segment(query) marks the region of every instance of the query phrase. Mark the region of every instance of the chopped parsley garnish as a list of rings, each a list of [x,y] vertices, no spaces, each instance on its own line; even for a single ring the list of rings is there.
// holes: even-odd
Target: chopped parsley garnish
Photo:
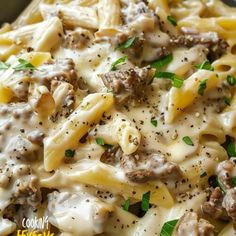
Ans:
[[[225,188],[223,184],[217,176],[217,180],[216,178],[218,185],[222,191],[222,192],[226,193],[226,192]]]
[[[109,70],[114,71],[116,70],[118,65],[123,64],[128,58],[128,56],[126,56],[119,58],[119,59],[111,64],[111,69]]]
[[[164,223],[164,225],[162,227],[160,234],[160,236],[171,236],[178,221],[178,219],[174,219],[176,220],[172,220]]]
[[[70,149],[66,149],[68,150],[65,150],[65,156],[68,157],[74,157],[75,154],[75,150]]]
[[[9,68],[10,66],[10,64],[0,61],[0,70],[5,70]]]
[[[227,146],[226,150],[229,157],[236,157],[236,148],[234,143],[232,142],[230,142]]]
[[[236,177],[233,177],[232,180],[233,185],[236,186]]]
[[[150,200],[150,191],[149,191],[145,193],[144,193],[142,197],[141,208],[142,210],[146,212],[146,210],[147,212],[150,206],[149,202]]]
[[[174,17],[169,15],[168,17],[167,15],[167,19],[173,26],[177,26],[177,21]]]
[[[120,50],[126,49],[132,46],[136,39],[136,37],[132,37],[130,38],[129,38],[124,42],[118,45],[115,49],[116,51],[117,49]]]
[[[200,178],[202,178],[206,176],[207,176],[207,172],[205,171],[200,173]]]
[[[158,121],[154,119],[151,119],[151,124],[155,127],[157,127],[158,123]]]
[[[230,106],[231,104],[231,98],[225,97],[224,96],[224,101],[226,105]]]
[[[97,138],[96,139],[96,143],[101,146],[102,146],[107,149],[111,148],[114,146],[110,144],[106,144],[103,138],[99,137]]]
[[[163,67],[169,64],[173,59],[173,55],[171,54],[168,55],[158,60],[154,61],[151,65],[152,68],[154,68],[158,69]]]
[[[207,86],[207,83],[208,79],[204,79],[206,80],[201,81],[198,88],[198,94],[202,96],[204,95],[204,92]]]
[[[184,136],[182,139],[186,144],[190,146],[194,146],[194,144],[192,140],[189,136]]]
[[[130,206],[130,198],[128,198],[122,206],[123,210],[128,211]]]
[[[100,137],[96,138],[96,143],[101,146],[104,146],[105,144],[104,139]]]
[[[209,185],[214,188],[219,187],[220,187],[221,191],[225,193],[225,189],[223,184],[222,184],[220,180],[217,176],[218,175],[213,175],[209,177],[208,180]]]
[[[214,68],[208,60],[205,60],[202,64],[196,65],[194,66],[198,69],[200,69],[214,71]]]
[[[234,86],[236,83],[236,77],[234,77],[230,75],[228,75],[226,79],[229,85]]]
[[[172,81],[172,86],[177,88],[181,88],[183,85],[184,81],[178,77],[178,76],[173,73],[169,72],[156,72],[154,77],[158,78],[162,78],[169,79]]]
[[[18,60],[19,64],[15,67],[13,69],[17,71],[26,70],[34,70],[36,69],[31,63],[26,60],[19,58]]]

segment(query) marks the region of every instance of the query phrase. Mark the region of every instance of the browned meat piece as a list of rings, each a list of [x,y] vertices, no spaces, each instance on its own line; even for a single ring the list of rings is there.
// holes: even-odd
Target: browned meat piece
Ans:
[[[227,190],[225,197],[224,197],[222,205],[226,210],[228,214],[232,219],[235,224],[236,222],[236,188],[231,188],[233,189]]]
[[[31,78],[38,80],[42,83],[49,86],[53,80],[62,81],[63,81],[73,84],[71,85],[76,85],[77,80],[77,76],[75,68],[75,65],[72,59],[58,59],[50,63],[46,63],[39,67],[37,71],[36,69],[31,76]]]
[[[184,34],[170,40],[171,44],[174,45],[181,46],[192,47],[198,44],[204,45],[209,51],[209,56],[211,60],[214,60],[218,58],[225,53],[228,46],[228,43],[224,40],[219,38],[217,33],[213,32],[209,32],[205,33],[200,33]]]
[[[130,181],[138,183],[142,183],[155,179],[163,179],[161,180],[169,179],[179,180],[182,176],[182,173],[178,165],[174,163],[170,162],[168,162],[162,154],[151,151],[149,152],[140,152],[133,155],[123,155],[121,161],[121,165],[124,169],[127,177]]]
[[[111,148],[109,148],[102,154],[101,159],[100,157],[101,162],[112,165],[114,165],[120,162],[120,160],[123,154],[121,148],[120,148],[116,146],[115,146]]]
[[[64,43],[63,45],[68,48],[73,49],[79,49],[83,48],[89,43],[92,38],[92,36],[91,32],[85,29],[78,29],[80,30],[70,31],[72,32],[67,32],[64,39]]]
[[[199,219],[198,221],[198,217],[196,213],[194,212],[189,212],[187,213],[186,213],[180,218],[176,227],[176,231],[175,236],[183,236],[187,235],[198,236],[214,236],[214,226],[212,225],[207,221],[203,219]]]
[[[229,218],[225,210],[222,206],[222,204],[224,196],[222,192],[219,187],[215,188],[210,197],[209,201],[204,203],[202,206],[202,212],[210,216],[215,219],[229,220]]]
[[[122,69],[115,71],[111,71],[105,74],[101,75],[101,77],[105,86],[110,90],[112,90],[119,102],[123,102],[125,100],[129,98],[140,98],[144,92],[146,90],[145,89],[152,79],[154,74],[154,70],[148,67],[141,68],[135,67],[136,68]]]
[[[41,199],[41,193],[39,188],[38,179],[36,175],[32,173],[32,170],[30,166],[25,164],[18,164],[13,165],[5,164],[4,166],[0,166],[0,180],[2,174],[7,177],[8,180],[2,187],[9,190],[12,194],[11,199],[13,204],[18,204],[22,205],[27,204],[34,206],[38,205],[40,203]]]
[[[14,203],[23,205],[24,204],[28,204],[34,206],[38,205],[40,203],[41,199],[41,194],[39,189],[38,188],[38,181],[37,177],[32,175],[33,176],[27,177],[26,181],[22,180],[16,180],[15,185],[15,191],[13,195],[13,201]]]
[[[209,236],[213,235],[211,236],[215,235],[214,232],[214,226],[207,221],[208,220],[203,219],[199,219],[198,226],[198,228],[199,236]]]
[[[217,170],[217,174],[220,181],[227,189],[229,189],[233,187],[232,178],[233,177],[236,175],[236,164],[231,160],[226,160],[220,163],[219,164]]]
[[[25,80],[18,82],[14,87],[13,89],[14,93],[15,96],[21,100],[19,101],[23,101],[27,100],[28,93],[29,87],[29,81]]]

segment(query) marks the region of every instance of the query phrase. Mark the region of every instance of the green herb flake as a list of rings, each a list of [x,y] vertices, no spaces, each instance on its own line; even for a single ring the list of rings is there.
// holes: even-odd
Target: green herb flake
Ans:
[[[207,176],[207,172],[205,171],[204,171],[200,173],[200,178],[202,178],[206,176]]]
[[[223,183],[222,183],[218,177],[217,177],[216,181],[217,180],[218,187],[219,186],[222,191],[222,192],[226,193],[226,190]]]
[[[207,83],[208,79],[204,79],[206,80],[201,81],[198,88],[198,94],[202,96],[204,95],[204,92],[207,87]]]
[[[158,123],[158,121],[154,119],[151,119],[151,124],[155,127],[157,127]]]
[[[130,206],[130,198],[128,198],[122,206],[123,210],[128,211]]]
[[[236,148],[234,143],[232,142],[230,142],[227,147],[226,150],[228,154],[229,157],[236,157]]]
[[[163,67],[169,64],[173,59],[173,55],[171,54],[170,54],[166,56],[158,60],[157,60],[151,64],[151,67],[154,68],[158,69]]]
[[[109,93],[113,93],[113,90],[111,89],[107,89],[107,91],[105,92]]]
[[[22,71],[27,70],[34,70],[36,69],[31,63],[26,60],[19,58],[18,61],[19,63],[16,67],[12,68],[16,71],[19,71],[24,70]]]
[[[102,146],[106,149],[110,149],[114,146],[110,144],[106,144],[103,138],[99,137],[96,138],[96,143],[101,146]]]
[[[116,70],[118,65],[123,64],[128,58],[128,56],[126,56],[119,58],[119,59],[111,64],[111,69],[109,70],[114,71]]]
[[[101,146],[104,146],[105,144],[104,139],[100,137],[96,138],[96,143]]]
[[[232,180],[233,185],[236,186],[236,177],[233,177]]]
[[[190,146],[194,146],[194,144],[192,140],[189,136],[184,136],[182,139],[186,144]]]
[[[176,76],[174,78],[173,76],[172,85],[173,87],[180,88],[183,86],[184,81]]]
[[[143,211],[148,211],[148,210],[150,206],[149,202],[150,200],[150,191],[149,191],[145,193],[144,193],[142,197],[141,208]]]
[[[68,150],[65,150],[65,156],[68,157],[74,157],[75,154],[75,150],[70,149],[66,149]]]
[[[202,64],[196,65],[195,64],[195,68],[205,70],[214,71],[214,68],[208,60],[205,60]]]
[[[158,78],[164,78],[171,79],[176,75],[174,73],[168,72],[163,72],[159,71],[155,73],[155,77]]]
[[[126,49],[132,46],[136,39],[136,37],[132,37],[130,38],[129,38],[124,42],[118,45],[115,49],[116,51],[117,49],[120,50]]]
[[[158,78],[162,78],[169,79],[172,81],[172,86],[177,88],[181,88],[183,86],[184,82],[183,80],[178,77],[178,76],[173,73],[169,72],[158,72],[160,71],[156,72],[154,77]]]
[[[224,101],[226,105],[230,106],[231,104],[231,100],[233,99],[226,97],[224,97]]]
[[[167,19],[173,26],[177,26],[177,21],[174,17],[169,15],[168,17],[167,15]]]
[[[10,66],[10,64],[0,61],[0,70],[5,70],[9,68]]]
[[[236,83],[236,77],[234,77],[230,75],[228,75],[226,79],[228,83],[230,86],[234,86]]]
[[[160,236],[171,236],[178,221],[178,219],[174,219],[176,220],[172,220],[164,223],[164,225],[162,227],[160,234]]]

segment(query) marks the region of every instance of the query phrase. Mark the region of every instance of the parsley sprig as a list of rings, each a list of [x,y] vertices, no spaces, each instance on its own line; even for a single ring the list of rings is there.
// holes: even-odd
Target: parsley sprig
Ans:
[[[230,86],[234,86],[236,83],[236,77],[234,77],[230,75],[228,75],[226,79],[228,83]]]
[[[144,193],[142,197],[141,208],[142,210],[146,212],[150,207],[150,203],[149,205],[150,199],[150,193],[152,192],[149,191],[145,193]]]
[[[115,71],[117,68],[117,66],[123,64],[128,58],[128,56],[123,56],[125,57],[122,57],[117,60],[111,64],[111,68],[110,69],[111,71]]]
[[[159,122],[155,119],[151,119],[151,121],[150,121],[153,126],[156,127],[157,127],[158,123]]]
[[[169,64],[173,59],[173,55],[171,54],[170,54],[166,56],[153,62],[151,65],[152,68],[154,68],[158,69],[163,67]]]
[[[235,143],[231,141],[232,142],[229,142],[226,148],[227,153],[229,157],[236,157],[236,150]]]
[[[103,138],[99,137],[96,138],[96,143],[101,146],[103,146],[103,147],[108,149],[113,147],[114,146],[110,144],[106,144]]]
[[[124,42],[118,45],[115,49],[116,50],[121,50],[126,49],[132,46],[136,39],[136,37],[132,37],[130,38],[129,38]]]
[[[176,220],[173,220],[165,222],[163,226],[162,227],[160,234],[160,236],[171,236],[178,221],[178,219],[174,219]]]
[[[168,14],[167,19],[173,26],[177,26],[177,21],[173,16],[169,15]]]
[[[192,140],[189,136],[184,136],[182,139],[186,144],[190,146],[194,146],[194,144]]]
[[[204,95],[204,92],[207,87],[207,83],[208,79],[204,79],[206,80],[201,81],[198,88],[198,94],[202,96]]]
[[[154,77],[156,78],[160,78],[169,79],[172,81],[172,86],[177,88],[181,88],[183,85],[184,81],[175,74],[170,72],[163,72],[157,71],[159,72],[156,72]]]
[[[130,198],[128,198],[122,206],[123,210],[128,211],[130,206]]]
[[[18,60],[19,64],[17,65],[15,66],[17,67],[12,68],[16,71],[20,71],[31,70],[36,70],[36,67],[32,65],[29,61],[25,60],[26,59],[19,58]]]
[[[201,64],[195,65],[195,68],[205,70],[214,71],[214,68],[208,60],[206,60]]]

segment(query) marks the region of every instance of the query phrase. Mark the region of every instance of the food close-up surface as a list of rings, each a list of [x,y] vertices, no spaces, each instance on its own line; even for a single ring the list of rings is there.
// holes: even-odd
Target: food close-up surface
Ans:
[[[219,0],[32,0],[14,19],[2,12],[0,34],[0,236],[219,236],[236,236],[236,7]]]

